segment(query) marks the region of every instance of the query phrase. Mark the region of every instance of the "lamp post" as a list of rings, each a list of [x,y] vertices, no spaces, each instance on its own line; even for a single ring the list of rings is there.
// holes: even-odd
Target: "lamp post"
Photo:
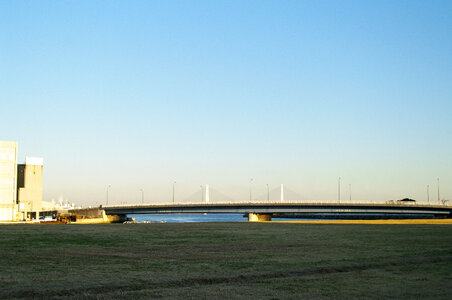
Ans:
[[[349,196],[350,194],[349,199],[351,203],[352,198],[351,193],[351,184],[349,184]]]
[[[428,204],[430,204],[429,197],[429,185],[427,185],[427,196]]]
[[[437,180],[438,190],[438,204],[440,204],[440,179],[438,176]]]
[[[267,200],[269,203],[269,184],[266,184],[267,188]]]
[[[109,189],[111,186],[112,185],[108,185],[106,191],[106,205],[108,205],[109,195]]]
[[[250,181],[250,203],[252,200],[252,186],[253,178],[251,178]]]
[[[144,193],[143,189],[140,189],[142,196],[142,205],[144,202]]]
[[[201,203],[202,203],[204,199],[204,194],[203,187],[204,186],[200,185],[201,191]]]
[[[172,199],[174,205],[175,202],[175,187],[176,181],[174,181],[173,184],[173,192]]]
[[[338,202],[340,203],[341,198],[340,193],[341,181],[341,177],[339,177],[338,180]]]

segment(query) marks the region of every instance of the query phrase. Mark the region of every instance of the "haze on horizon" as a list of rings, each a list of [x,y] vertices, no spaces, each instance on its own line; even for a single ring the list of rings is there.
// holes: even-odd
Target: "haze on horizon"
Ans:
[[[342,177],[342,198],[347,200],[350,183],[354,200],[383,200],[409,198],[426,201],[426,186],[430,184],[430,200],[436,200],[436,179],[441,177],[441,198],[452,199],[452,1],[1,1],[0,7],[0,140],[19,141],[19,163],[27,156],[44,157],[44,201],[61,197],[77,204],[102,204],[109,184],[111,203],[140,202],[143,188],[146,202],[167,202],[172,198],[172,183],[176,181],[176,201],[188,198],[206,184],[235,199],[248,200],[250,178],[253,178],[253,195],[265,197],[267,183],[273,190],[282,183],[302,196],[303,200],[337,199],[337,180]]]

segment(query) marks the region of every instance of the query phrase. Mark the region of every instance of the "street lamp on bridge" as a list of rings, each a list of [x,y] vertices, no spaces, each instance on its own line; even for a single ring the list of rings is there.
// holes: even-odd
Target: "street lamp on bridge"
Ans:
[[[250,203],[252,200],[252,186],[253,178],[251,178],[250,181]]]
[[[106,205],[108,205],[109,195],[109,189],[111,186],[112,185],[108,185],[106,191]]]
[[[175,202],[175,187],[176,181],[174,181],[173,184],[173,190],[172,199],[174,205]]]
[[[437,180],[438,190],[438,204],[440,204],[440,179],[438,176]]]
[[[140,189],[142,196],[142,203],[144,203],[144,193],[143,189]]]
[[[267,200],[269,203],[269,184],[266,184],[267,188]]]
[[[352,199],[351,192],[351,184],[349,184],[349,197],[350,203]]]

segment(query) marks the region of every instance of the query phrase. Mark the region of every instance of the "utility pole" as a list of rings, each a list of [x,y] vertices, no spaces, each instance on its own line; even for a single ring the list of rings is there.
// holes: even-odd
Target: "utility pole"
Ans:
[[[204,194],[203,187],[204,186],[200,185],[201,191],[201,203],[202,203],[204,199]]]
[[[340,193],[341,183],[341,177],[339,177],[338,180],[338,201],[340,204],[341,197]]]
[[[429,185],[427,185],[427,196],[428,204],[430,204],[429,197]]]

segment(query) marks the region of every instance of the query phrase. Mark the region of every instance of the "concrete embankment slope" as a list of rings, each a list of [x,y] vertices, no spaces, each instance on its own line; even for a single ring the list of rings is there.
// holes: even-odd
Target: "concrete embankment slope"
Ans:
[[[316,220],[308,221],[310,220],[300,221],[270,221],[273,223],[292,223],[315,224],[445,224],[452,225],[452,219],[395,219],[391,220]]]
[[[127,217],[124,215],[107,215],[104,210],[103,210],[96,207],[94,208],[73,209],[67,212],[67,215],[70,215],[72,219],[70,223],[81,224],[87,224],[110,223],[115,223],[124,221]]]

